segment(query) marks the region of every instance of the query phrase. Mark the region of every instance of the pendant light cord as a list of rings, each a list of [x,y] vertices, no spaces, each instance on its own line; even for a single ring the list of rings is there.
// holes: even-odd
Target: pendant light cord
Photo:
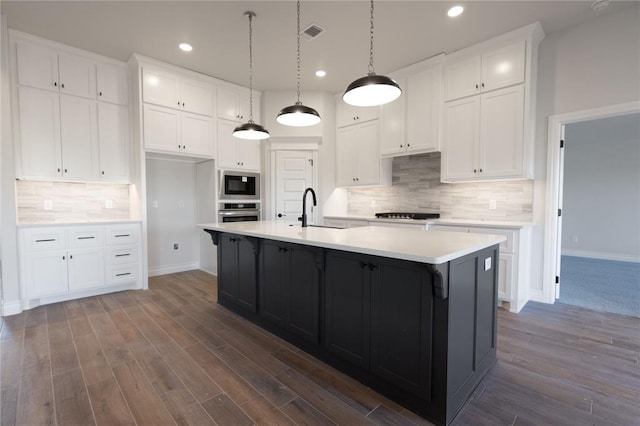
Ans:
[[[374,47],[374,2],[375,1],[371,0],[370,5],[370,59],[368,67],[368,75],[375,75],[373,55]]]
[[[249,19],[249,78],[250,88],[249,86],[250,92],[250,104],[249,123],[253,123],[253,79],[253,71],[252,48],[252,20],[254,16],[255,16],[253,12],[247,12]]]
[[[300,96],[300,91],[301,69],[301,64],[300,41],[300,0],[298,0],[297,3],[297,100],[296,105],[301,105]]]

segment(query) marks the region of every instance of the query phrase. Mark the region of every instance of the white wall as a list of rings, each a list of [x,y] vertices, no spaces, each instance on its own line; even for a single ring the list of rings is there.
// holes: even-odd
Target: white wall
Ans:
[[[215,175],[216,172],[214,160],[199,163],[196,165],[197,193],[197,223],[212,223],[216,222],[215,211],[216,196]],[[217,252],[210,235],[197,228],[197,232],[199,243],[199,268],[213,274],[217,274]]]
[[[565,141],[562,254],[627,261],[640,261],[640,114],[632,114],[624,116],[595,120],[567,125]]]
[[[640,5],[636,3],[632,6],[616,12],[602,14],[578,26],[549,35],[540,43],[538,70],[538,95],[535,158],[534,207],[534,220],[539,225],[534,237],[534,251],[531,296],[541,301],[543,257],[543,242],[546,202],[547,128],[548,116],[639,100],[640,93]]]
[[[198,268],[199,259],[199,238],[197,225],[197,209],[198,205],[197,194],[196,164],[177,160],[161,159],[146,159],[147,224],[148,266],[150,276],[189,270]],[[173,243],[179,243],[179,250],[173,250]]]

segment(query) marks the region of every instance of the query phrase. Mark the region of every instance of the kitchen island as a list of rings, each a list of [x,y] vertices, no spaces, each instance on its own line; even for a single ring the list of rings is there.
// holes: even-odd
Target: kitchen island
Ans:
[[[218,247],[218,303],[276,334],[437,424],[449,424],[496,359],[497,258],[502,236],[377,227],[373,226],[345,229],[306,227],[279,222],[242,222],[200,225]]]

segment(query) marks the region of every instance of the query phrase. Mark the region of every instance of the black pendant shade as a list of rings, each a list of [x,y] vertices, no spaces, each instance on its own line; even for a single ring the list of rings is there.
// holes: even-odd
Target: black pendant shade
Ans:
[[[352,82],[347,88],[343,96],[343,100],[347,103],[351,105],[364,107],[382,105],[391,102],[399,97],[402,92],[398,84],[389,77],[375,74],[370,74]]]
[[[320,123],[321,118],[318,112],[312,108],[304,105],[300,102],[297,102],[296,104],[286,107],[281,110],[276,118],[277,122],[288,126],[301,127],[314,125]]]
[[[248,122],[240,125],[235,128],[232,134],[233,136],[241,139],[252,140],[260,140],[269,138],[269,132],[261,125],[249,120]]]

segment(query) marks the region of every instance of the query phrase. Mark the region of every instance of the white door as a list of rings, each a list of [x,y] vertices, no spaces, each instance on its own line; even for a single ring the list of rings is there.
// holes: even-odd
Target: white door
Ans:
[[[306,188],[313,187],[313,164],[312,151],[276,151],[276,168],[275,172],[276,188],[276,220],[290,221],[295,222],[302,214],[302,196]],[[313,217],[312,212],[312,194],[307,194],[307,217],[311,223]]]
[[[445,100],[452,100],[476,94],[480,92],[481,62],[481,56],[474,56],[447,64],[444,70],[444,82]]]
[[[180,89],[180,99],[182,108],[187,111],[210,116],[212,115],[213,89],[211,85],[194,80],[182,79]]]
[[[59,65],[60,93],[92,99],[96,99],[96,70],[95,63],[85,58],[76,55],[66,54],[59,54]]]
[[[99,287],[104,285],[105,272],[104,267],[104,255],[102,247],[98,248],[93,248],[70,250],[68,253],[68,270],[69,290],[73,291]]]
[[[97,118],[97,110],[95,101],[74,96],[60,95],[60,111],[62,154],[63,176],[74,179],[95,180],[98,176],[98,159]]]
[[[401,95],[396,101],[385,104],[382,108],[381,132],[380,145],[380,154],[388,156],[404,153],[406,149],[405,132],[405,120],[408,127],[412,123],[406,119],[406,106],[407,96],[411,97],[413,93],[404,90]],[[393,79],[402,87],[407,88],[406,79],[402,78]]]
[[[407,148],[410,151],[436,151],[440,149],[439,132],[439,110],[441,106],[439,93],[438,93],[440,85],[439,73],[436,68],[431,68],[409,77],[407,81],[407,136],[406,141],[408,145]]]
[[[356,173],[355,167],[356,161],[354,157],[357,140],[357,126],[355,125],[338,128],[337,130],[336,145],[336,182],[337,186],[350,186],[355,185]]]
[[[562,229],[563,220],[562,215],[558,213],[557,220],[556,256],[556,277],[557,277],[555,285],[555,299],[559,299],[560,295],[560,289],[561,263]],[[560,133],[560,138],[562,142],[561,148],[559,151],[559,170],[558,193],[558,205],[559,213],[562,211],[563,205],[564,166],[564,150],[565,132],[566,126],[562,125]]]
[[[218,88],[216,96],[217,100],[217,117],[237,121],[241,121],[240,115],[238,111],[238,97],[237,93],[230,89],[222,88]]]
[[[357,134],[357,144],[353,159],[356,163],[356,185],[369,185],[379,183],[380,179],[379,133],[378,120],[374,120],[369,122],[358,125]]]
[[[224,168],[237,169],[240,167],[238,157],[238,143],[241,140],[232,136],[233,131],[238,124],[235,122],[224,120],[218,120],[217,127],[217,159],[219,168]]]
[[[52,48],[22,40],[17,42],[17,62],[18,84],[25,85],[51,91],[58,92],[58,58],[57,51]]]
[[[98,129],[100,164],[100,179],[107,181],[129,181],[129,153],[130,147],[129,140],[128,107],[119,105],[99,102],[98,105]]]
[[[444,132],[444,140],[442,156],[442,181],[473,178],[476,174],[477,151],[479,142],[480,116],[480,96],[475,96],[445,103]]]
[[[487,53],[482,56],[482,91],[492,90],[516,84],[523,83],[525,79],[525,41],[521,41]]]
[[[111,64],[98,63],[97,68],[97,78],[98,100],[123,105],[127,105],[129,96],[128,83],[128,77],[127,68]]]
[[[143,101],[169,107],[176,108],[180,107],[178,90],[179,84],[177,76],[173,74],[151,68],[143,68]]]
[[[68,290],[67,271],[67,253],[65,249],[58,251],[37,253],[29,253],[25,255],[24,268],[27,296],[29,299],[33,298],[66,294]]]
[[[152,105],[144,105],[143,118],[144,145],[146,149],[154,149],[175,152],[179,152],[180,138],[180,125],[179,118],[180,112],[176,110]]]
[[[238,139],[238,159],[240,163],[240,166],[243,170],[260,171],[261,167],[261,145],[262,141],[258,140],[246,140]]]

